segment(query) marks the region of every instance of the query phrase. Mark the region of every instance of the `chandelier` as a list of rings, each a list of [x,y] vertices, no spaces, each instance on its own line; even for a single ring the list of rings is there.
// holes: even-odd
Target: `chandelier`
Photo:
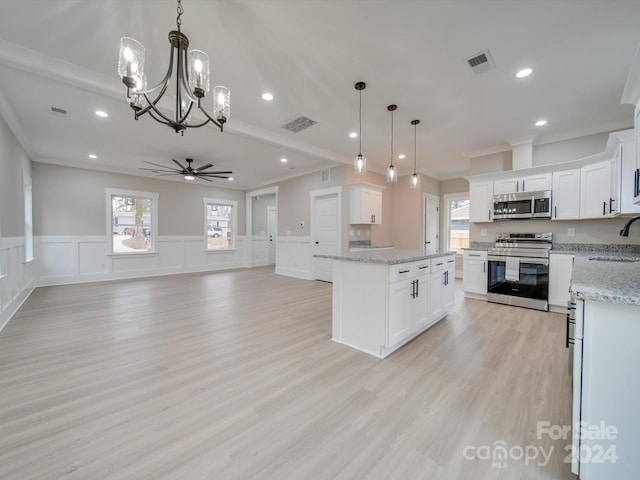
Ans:
[[[420,122],[420,120],[412,120],[410,124],[414,126],[414,168],[413,173],[410,179],[410,184],[411,188],[417,188],[419,183],[419,177],[416,170],[417,166],[417,142],[416,138],[417,130],[417,126]]]
[[[398,109],[397,105],[388,105],[387,110],[391,112],[391,163],[387,169],[387,173],[386,178],[388,183],[393,183],[397,182],[397,168],[393,164],[393,112]]]
[[[359,113],[359,142],[360,140],[359,152],[354,161],[354,173],[360,175],[365,175],[367,170],[366,165],[366,157],[363,156],[362,151],[362,101],[361,103],[362,95],[362,90],[366,88],[366,84],[363,82],[357,82],[355,85],[355,89],[359,91],[360,102]]]
[[[177,0],[177,16],[176,20],[177,30],[170,31],[168,37],[171,47],[167,73],[158,85],[147,89],[147,80],[144,71],[145,51],[144,46],[132,38],[126,37],[121,38],[118,68],[119,75],[127,88],[127,98],[132,109],[136,120],[147,113],[155,120],[170,127],[183,135],[186,128],[199,128],[211,122],[223,132],[223,126],[230,116],[230,90],[223,86],[216,86],[213,90],[213,111],[211,116],[201,103],[210,90],[210,60],[205,52],[193,49],[188,51],[189,43],[188,37],[181,32],[181,17],[184,11],[181,0]],[[157,105],[169,88],[175,92],[173,117],[161,113]],[[206,121],[195,124],[191,124],[191,114],[194,106],[204,114]]]

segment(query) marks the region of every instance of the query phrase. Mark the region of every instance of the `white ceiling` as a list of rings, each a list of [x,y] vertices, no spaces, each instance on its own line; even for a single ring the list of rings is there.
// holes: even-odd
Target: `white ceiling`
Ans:
[[[145,160],[170,165],[172,158],[194,157],[196,165],[211,162],[218,168],[234,170],[234,187],[247,189],[339,163],[351,163],[358,150],[358,139],[348,139],[348,132],[358,129],[358,93],[353,86],[358,80],[368,83],[363,93],[363,151],[372,170],[383,173],[390,160],[391,120],[387,105],[396,103],[394,153],[406,153],[407,159],[394,161],[403,175],[413,172],[413,119],[420,119],[417,142],[418,171],[439,179],[459,177],[468,173],[470,156],[507,149],[509,144],[532,139],[537,143],[631,126],[633,107],[619,104],[628,72],[640,38],[640,1],[542,0],[442,0],[183,0],[182,31],[189,36],[191,46],[206,51],[212,59],[212,82],[231,89],[231,117],[222,134],[212,127],[188,130],[183,137],[147,117],[135,122],[116,69],[120,36],[133,36],[146,47],[146,71],[152,86],[164,75],[168,60],[168,31],[175,28],[176,4],[173,0],[0,0],[0,110],[34,161],[140,174]],[[478,76],[467,67],[466,59],[486,49],[490,49],[496,68]],[[294,135],[280,127],[302,113],[319,124]],[[514,74],[525,65],[535,70],[529,78],[518,80]],[[50,113],[51,105],[69,110],[66,118]],[[276,99],[268,104],[259,97],[263,91],[271,91]],[[100,107],[111,115],[103,120],[93,114]],[[541,129],[533,124],[542,117],[550,122]],[[216,180],[216,185],[232,186],[227,180]],[[100,158],[88,160],[90,151]]]

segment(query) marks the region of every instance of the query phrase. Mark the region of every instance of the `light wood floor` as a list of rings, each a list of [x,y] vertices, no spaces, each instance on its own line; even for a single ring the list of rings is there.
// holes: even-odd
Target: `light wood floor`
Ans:
[[[454,479],[573,479],[564,460],[567,441],[536,437],[536,421],[570,425],[570,384],[567,371],[563,316],[463,299],[459,284],[454,309],[447,318],[387,359],[380,360],[331,341],[331,284],[276,276],[270,268],[244,270],[37,289],[0,334],[0,478],[7,479],[311,479]],[[506,468],[493,467],[491,460],[465,460],[465,447],[495,448],[501,441],[517,458],[518,447],[554,449],[550,462],[543,467],[508,457]]]

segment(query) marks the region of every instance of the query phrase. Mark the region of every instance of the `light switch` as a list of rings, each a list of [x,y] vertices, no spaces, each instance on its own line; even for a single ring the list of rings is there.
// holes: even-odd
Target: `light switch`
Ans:
[[[575,228],[568,228],[567,233],[568,236],[571,237],[575,237]]]
[[[481,236],[487,236],[487,230],[488,229],[485,228],[481,229]]]

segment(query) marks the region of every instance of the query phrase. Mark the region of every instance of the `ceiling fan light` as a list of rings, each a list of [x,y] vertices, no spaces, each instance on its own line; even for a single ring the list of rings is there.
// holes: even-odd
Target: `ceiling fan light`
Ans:
[[[195,176],[187,174],[187,175],[184,176],[184,179],[190,181],[191,181],[195,180]]]

